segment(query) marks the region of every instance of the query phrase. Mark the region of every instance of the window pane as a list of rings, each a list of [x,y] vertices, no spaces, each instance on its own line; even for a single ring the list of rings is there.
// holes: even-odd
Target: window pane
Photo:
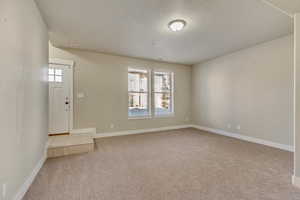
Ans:
[[[148,74],[147,70],[143,70],[129,69],[128,72],[128,91],[141,92],[147,92],[148,90]]]
[[[49,75],[48,77],[48,81],[51,82],[55,81],[54,80],[54,75]]]
[[[128,98],[129,96],[128,103],[128,115],[131,117],[141,116],[145,116],[149,115],[148,102],[148,94],[146,93],[129,93]]]
[[[55,76],[55,82],[62,82],[62,76]]]
[[[49,68],[48,71],[49,76],[50,75],[54,75],[54,69],[53,68]]]
[[[169,92],[171,89],[171,73],[167,72],[155,72],[154,77],[154,91],[157,92]]]
[[[172,113],[171,97],[170,93],[155,93],[155,114],[158,115],[163,115]]]
[[[61,77],[62,73],[62,69],[55,69],[55,75],[60,75]]]

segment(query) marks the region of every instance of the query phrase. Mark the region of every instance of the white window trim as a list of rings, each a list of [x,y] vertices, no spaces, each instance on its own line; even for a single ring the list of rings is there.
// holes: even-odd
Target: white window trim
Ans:
[[[146,67],[128,67],[127,70],[127,102],[128,100],[129,95],[128,86],[128,69],[130,68],[134,69],[147,70],[148,74],[148,103],[149,113],[148,115],[140,116],[129,116],[128,113],[129,109],[127,105],[127,112],[128,120],[140,120],[144,119],[161,118],[166,118],[175,117],[175,106],[174,101],[175,97],[175,74],[173,71],[169,70],[162,69],[154,70],[151,69]],[[155,94],[154,87],[154,77],[154,73],[156,72],[164,72],[171,73],[171,112],[167,114],[163,114],[157,115],[155,112],[155,97],[154,92]],[[128,101],[127,104],[128,106]]]
[[[127,103],[127,115],[129,120],[138,119],[151,119],[152,117],[152,107],[151,109],[152,101],[151,93],[152,89],[151,86],[152,83],[151,78],[152,74],[152,70],[148,68],[144,67],[129,67],[127,69],[127,102],[129,97],[128,84],[128,70],[131,68],[131,69],[135,69],[146,70],[148,75],[148,92],[147,90],[148,98],[148,108],[149,112],[148,115],[136,116],[130,116],[128,115],[129,111],[128,102]]]
[[[174,82],[175,77],[175,73],[173,71],[169,70],[153,70],[152,78],[153,80],[155,72],[161,72],[170,73],[171,75],[171,93],[170,91],[171,97],[171,111],[170,113],[157,115],[155,112],[155,94],[154,96],[155,92],[153,88],[152,94],[153,98],[153,102],[154,102],[152,107],[153,111],[153,117],[156,118],[164,118],[175,117],[175,113],[174,96],[174,86],[175,80]],[[154,84],[154,79],[153,82]]]
[[[144,116],[135,116],[137,117],[133,116],[128,116],[128,120],[136,120],[141,119],[139,120],[146,119],[150,119],[153,117],[151,115],[147,116],[146,115]]]

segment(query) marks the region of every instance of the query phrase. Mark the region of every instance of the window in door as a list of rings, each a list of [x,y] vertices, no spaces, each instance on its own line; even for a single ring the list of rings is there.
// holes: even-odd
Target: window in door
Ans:
[[[48,71],[48,81],[51,82],[62,82],[62,75],[63,77],[62,69],[49,68]]]

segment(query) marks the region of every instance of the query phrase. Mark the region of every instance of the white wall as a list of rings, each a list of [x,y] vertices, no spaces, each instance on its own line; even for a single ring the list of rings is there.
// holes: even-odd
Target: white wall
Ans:
[[[300,13],[296,15],[295,14],[294,23],[295,23],[294,27],[295,43],[294,42],[295,48],[295,63],[294,67],[295,71],[295,118],[295,130],[294,134],[295,138],[295,152],[294,156],[295,158],[294,162],[295,166],[295,176],[300,177],[300,103],[299,105],[300,97]],[[298,178],[299,180],[298,186],[300,186],[300,178]]]
[[[0,199],[13,199],[15,195],[38,162],[42,158],[47,137],[48,109],[48,85],[45,78],[46,78],[48,58],[48,36],[47,29],[33,0],[0,0],[0,52],[1,56],[0,63],[1,70],[0,87],[0,187]],[[2,184],[7,183],[7,193],[6,198],[2,198]]]
[[[74,128],[79,128],[97,127],[97,133],[101,133],[128,130],[154,128],[190,124],[191,114],[191,66],[151,61],[151,60],[138,59],[122,56],[118,56],[81,50],[55,48],[50,45],[50,58],[55,58],[75,60],[74,79]],[[128,67],[146,67],[150,69],[169,70],[174,71],[175,86],[174,90],[175,108],[175,116],[171,117],[166,117],[146,119],[128,119],[128,114],[127,73]],[[76,99],[77,93],[84,93],[86,98],[80,99]],[[113,128],[110,127],[111,124],[115,124]]]
[[[207,62],[195,65],[192,70],[193,78],[193,119],[195,124],[211,128],[218,129],[286,145],[293,145],[293,70],[293,36],[288,36],[282,38],[239,51],[235,53],[214,59]],[[236,129],[239,124],[241,129]],[[231,128],[226,127],[231,124]]]

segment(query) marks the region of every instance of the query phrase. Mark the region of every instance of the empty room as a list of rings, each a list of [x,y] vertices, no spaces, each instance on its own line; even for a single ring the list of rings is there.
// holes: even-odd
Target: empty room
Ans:
[[[2,74],[0,81],[0,200],[300,200],[300,0],[294,0],[58,0],[0,0],[0,63]]]

